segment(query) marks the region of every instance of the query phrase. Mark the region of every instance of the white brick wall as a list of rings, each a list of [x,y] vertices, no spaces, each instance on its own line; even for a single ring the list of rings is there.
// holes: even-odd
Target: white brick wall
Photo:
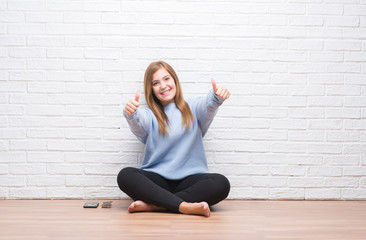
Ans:
[[[0,0],[0,199],[45,198],[116,198],[127,197],[117,188],[116,175],[124,166],[139,166],[144,148],[130,132],[122,113],[122,107],[142,86],[144,70],[151,61],[162,59],[170,63],[180,76],[186,98],[206,94],[210,87],[210,77],[231,90],[232,96],[221,108],[204,141],[211,171],[226,174],[233,185],[229,198],[252,199],[366,199],[366,0],[265,1],[261,0],[221,1],[161,1],[77,0],[73,1],[39,0]]]

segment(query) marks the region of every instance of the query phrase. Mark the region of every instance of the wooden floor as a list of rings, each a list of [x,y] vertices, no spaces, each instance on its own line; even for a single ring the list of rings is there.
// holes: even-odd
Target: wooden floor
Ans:
[[[165,239],[169,240],[186,239],[190,240],[217,239],[272,239],[290,240],[299,239],[312,239],[321,240],[325,239],[340,240],[366,239],[366,201],[249,201],[227,200],[212,207],[211,217],[192,216],[170,213],[137,213],[129,214],[126,210],[131,201],[127,200],[113,200],[112,208],[83,209],[84,200],[0,200],[0,239],[9,240],[17,239],[34,240],[50,239],[69,240],[83,240],[106,239],[120,240],[131,239]],[[96,201],[102,204],[102,199]]]

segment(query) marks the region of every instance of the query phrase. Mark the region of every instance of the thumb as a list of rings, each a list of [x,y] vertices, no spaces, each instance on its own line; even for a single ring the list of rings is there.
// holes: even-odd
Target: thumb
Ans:
[[[211,77],[211,81],[213,88],[213,90],[216,94],[217,89],[215,80],[212,78]]]
[[[139,91],[137,91],[135,97],[135,101],[137,101],[138,103],[140,95]]]

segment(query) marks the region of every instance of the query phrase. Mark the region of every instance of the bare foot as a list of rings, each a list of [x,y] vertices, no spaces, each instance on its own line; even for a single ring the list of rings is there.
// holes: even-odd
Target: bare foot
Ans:
[[[186,214],[203,215],[203,216],[208,217],[210,216],[210,209],[208,203],[204,202],[194,203],[182,202],[180,206],[179,207],[179,212]]]
[[[138,200],[134,202],[129,206],[128,210],[130,213],[135,212],[141,212],[158,211],[164,211],[167,209],[159,207],[158,207],[152,204],[149,204],[139,200]]]

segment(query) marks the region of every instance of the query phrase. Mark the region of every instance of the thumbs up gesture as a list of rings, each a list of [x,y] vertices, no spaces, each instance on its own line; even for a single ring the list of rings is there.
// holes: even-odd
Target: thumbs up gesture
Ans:
[[[140,95],[139,91],[137,91],[134,99],[129,100],[129,102],[127,103],[125,108],[124,111],[127,115],[133,115],[139,106],[139,99]]]
[[[214,93],[221,98],[226,99],[228,99],[230,96],[231,95],[227,88],[221,86],[217,86],[215,81],[212,77],[211,80],[211,81]]]

